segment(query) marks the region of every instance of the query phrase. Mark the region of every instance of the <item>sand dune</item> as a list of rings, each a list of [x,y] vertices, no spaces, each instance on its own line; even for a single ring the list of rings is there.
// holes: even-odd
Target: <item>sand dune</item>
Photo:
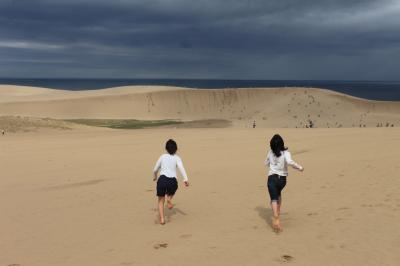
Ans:
[[[179,119],[184,120],[217,119],[231,120],[234,126],[243,127],[250,126],[255,119],[258,127],[304,127],[311,120],[316,127],[374,127],[378,124],[400,126],[400,102],[370,101],[322,89],[286,88],[250,89],[252,88],[236,89],[205,90],[170,87],[146,86],[123,87],[91,91],[83,91],[77,92],[30,88],[24,88],[13,86],[0,86],[0,115],[14,115],[59,118],[128,118],[152,120],[157,119]]]
[[[0,85],[0,127],[30,129],[43,128],[55,130],[0,135],[0,214],[0,266],[47,266],[212,265],[289,265],[394,266],[399,264],[400,180],[398,176],[400,168],[400,102],[369,101],[321,89],[247,89],[203,90],[163,87],[126,87],[94,91],[74,92]],[[167,225],[161,226],[157,222],[155,183],[151,181],[151,170],[168,137],[176,139],[192,185],[186,189],[182,184],[175,198],[176,206],[172,211],[167,211]],[[266,170],[263,163],[268,147],[268,140],[275,133],[282,134],[294,158],[306,168],[303,173],[291,171],[283,194],[282,233],[276,235],[271,228],[271,214],[266,186]],[[58,130],[77,127],[54,118],[122,118],[202,120],[188,123],[192,128],[166,128],[135,130],[117,130],[79,126],[79,130]],[[356,127],[301,129],[310,118],[317,127]],[[228,126],[232,120],[232,127],[209,129],[208,123]],[[389,123],[395,127],[375,128],[377,123]],[[258,121],[256,130],[248,128],[254,120]]]
[[[87,126],[75,123],[67,122],[67,121],[45,118],[28,117],[12,116],[0,116],[0,130],[5,131],[5,133],[28,132],[36,131],[59,130],[83,129],[87,128]]]
[[[251,129],[228,128],[224,129],[184,129],[77,131],[64,131],[49,133],[12,134],[0,137],[1,146],[0,211],[0,265],[58,266],[169,265],[304,265],[311,266],[330,265],[355,266],[398,265],[400,258],[398,250],[400,243],[400,180],[398,176],[400,168],[400,128],[304,129],[279,129],[295,159],[307,169],[302,173],[291,171],[284,193],[282,221],[284,231],[277,235],[271,230],[266,185],[266,170],[262,164],[268,147],[267,140],[277,129]],[[170,137],[177,139],[191,183],[187,189],[181,185],[175,198],[176,209],[167,212],[168,223],[164,226],[157,224],[155,185],[151,180],[151,171],[155,161],[163,150],[164,141]]]

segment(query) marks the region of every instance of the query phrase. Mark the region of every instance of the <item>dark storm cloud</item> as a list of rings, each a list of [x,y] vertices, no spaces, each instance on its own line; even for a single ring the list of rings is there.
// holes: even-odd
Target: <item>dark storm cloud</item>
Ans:
[[[0,76],[33,76],[154,77],[255,78],[266,79],[273,78],[296,79],[301,78],[364,79],[395,79],[397,74],[393,67],[399,67],[400,27],[400,6],[397,1],[347,0],[273,0],[208,0],[204,1],[158,0],[133,1],[125,0],[0,0]],[[381,70],[374,71],[378,64]]]

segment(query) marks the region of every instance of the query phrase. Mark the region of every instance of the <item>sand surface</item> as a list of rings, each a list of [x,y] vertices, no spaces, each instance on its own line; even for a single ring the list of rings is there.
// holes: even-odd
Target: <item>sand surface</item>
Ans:
[[[369,101],[319,89],[285,89],[198,90],[164,87],[123,88],[84,92],[71,92],[11,86],[0,86],[0,124],[4,127],[30,129],[0,135],[0,266],[44,266],[71,265],[75,266],[182,265],[303,265],[307,266],[334,265],[400,265],[400,227],[400,102]],[[269,200],[266,187],[267,171],[263,164],[268,148],[268,141],[275,132],[282,135],[295,160],[306,168],[304,173],[291,170],[283,196],[282,233],[276,234],[271,230]],[[177,141],[191,184],[187,189],[181,183],[175,199],[176,207],[167,213],[167,224],[162,226],[157,223],[155,184],[152,180],[152,169],[169,137]],[[117,118],[194,120],[203,119],[220,119],[233,122],[228,128],[166,128],[135,130],[117,130],[69,125],[56,118]],[[311,129],[301,128],[307,120],[312,118],[318,128]],[[377,123],[390,124],[394,127],[376,127]],[[253,121],[257,120],[257,129],[249,128]]]
[[[0,207],[0,265],[194,265],[398,265],[400,258],[400,180],[398,174],[400,170],[400,128],[308,129],[248,129],[226,128],[222,129],[180,129],[69,131],[42,133],[11,134],[0,137],[1,152]],[[267,139],[277,132],[281,133],[296,160],[307,169],[302,173],[291,171],[284,193],[283,220],[284,231],[278,235],[271,231],[266,184],[266,172],[263,162],[267,149]],[[164,141],[171,137],[177,140],[191,183],[188,189],[181,184],[175,199],[176,209],[167,212],[168,222],[165,226],[157,225],[155,185],[151,180],[152,167],[163,150]]]
[[[222,119],[232,121],[233,125],[241,128],[250,127],[255,119],[258,127],[283,128],[305,127],[311,120],[315,126],[320,128],[357,127],[375,127],[379,124],[392,126],[400,126],[400,102],[370,101],[322,89],[305,88],[231,89],[211,90],[153,86],[135,86],[89,91],[65,91],[36,88],[0,85],[0,115],[12,115],[59,118],[95,118],[104,119],[108,118],[153,120],[158,119],[198,120],[203,119]]]

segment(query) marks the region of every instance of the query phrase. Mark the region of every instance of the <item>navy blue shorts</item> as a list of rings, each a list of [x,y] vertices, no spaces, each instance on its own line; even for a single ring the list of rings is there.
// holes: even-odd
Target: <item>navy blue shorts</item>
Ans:
[[[170,178],[163,175],[162,175],[158,178],[157,185],[157,196],[162,197],[163,197],[166,195],[168,195],[173,196],[177,190],[178,188],[178,183],[176,178]]]
[[[267,183],[271,201],[279,201],[281,196],[281,192],[285,186],[286,184],[286,176],[280,176],[276,174],[272,175],[271,174],[268,178],[268,183]]]

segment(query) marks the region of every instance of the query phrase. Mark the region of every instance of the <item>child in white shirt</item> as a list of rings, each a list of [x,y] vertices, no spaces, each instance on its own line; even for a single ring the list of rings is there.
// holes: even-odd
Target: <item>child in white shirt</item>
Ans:
[[[183,178],[184,183],[187,188],[189,185],[188,178],[181,159],[176,153],[177,149],[177,143],[171,139],[166,142],[165,148],[168,153],[161,155],[156,164],[153,170],[154,177],[153,181],[157,181],[157,185],[158,207],[160,218],[160,224],[165,224],[164,212],[164,208],[165,196],[167,200],[167,207],[171,209],[173,208],[172,199],[178,187],[176,168],[178,168]],[[159,176],[157,175],[160,170]]]
[[[288,175],[288,170],[287,166],[289,165],[298,170],[303,172],[304,168],[292,160],[290,153],[284,145],[284,141],[280,135],[276,134],[271,138],[270,145],[271,149],[268,153],[267,157],[265,161],[265,165],[269,167],[268,179],[268,183],[267,183],[271,201],[271,207],[273,211],[273,220],[272,224],[274,230],[279,231],[282,229],[279,218],[282,201],[281,192],[285,186],[287,181],[286,178]]]

